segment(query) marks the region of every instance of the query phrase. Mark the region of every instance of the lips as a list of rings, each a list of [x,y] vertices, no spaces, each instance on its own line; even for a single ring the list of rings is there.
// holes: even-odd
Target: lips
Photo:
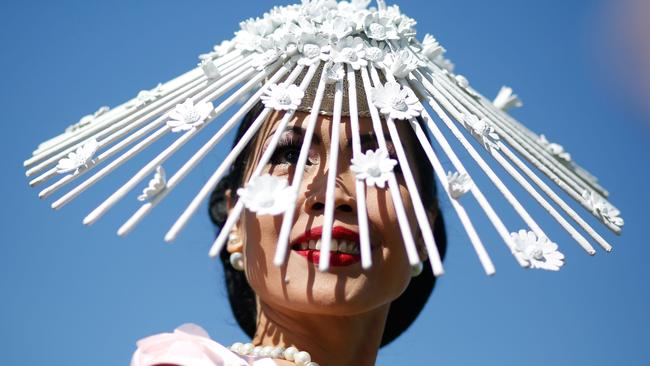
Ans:
[[[332,229],[332,235],[330,255],[330,266],[347,266],[359,262],[361,258],[359,254],[359,234],[351,230],[339,226]],[[316,227],[302,234],[291,242],[291,248],[310,262],[314,263],[318,263],[320,259],[320,243],[323,227]]]

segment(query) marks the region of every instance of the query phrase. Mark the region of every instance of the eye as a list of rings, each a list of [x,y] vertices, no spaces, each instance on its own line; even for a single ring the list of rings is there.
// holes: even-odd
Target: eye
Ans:
[[[289,145],[290,146],[278,146],[275,151],[271,158],[271,163],[276,165],[283,164],[296,164],[298,160],[299,156],[300,150],[297,146],[293,146]]]

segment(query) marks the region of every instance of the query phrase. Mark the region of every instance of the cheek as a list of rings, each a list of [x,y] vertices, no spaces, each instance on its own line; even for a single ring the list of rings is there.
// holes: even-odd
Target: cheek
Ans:
[[[263,216],[258,216],[247,211],[241,218],[242,230],[245,234],[244,239],[245,246],[244,251],[247,277],[252,288],[260,295],[266,292],[268,287],[273,286],[277,286],[277,282],[273,284],[267,283],[271,277],[274,279],[278,277],[279,269],[273,265],[273,260],[275,253],[276,244],[281,226],[282,215],[274,216],[267,215]]]
[[[383,269],[381,276],[384,283],[391,283],[397,286],[406,286],[410,277],[410,266],[406,252],[393,200],[390,192],[388,188],[382,189],[371,188],[367,190],[367,196],[368,219],[374,229],[382,247],[382,261],[381,265]],[[412,208],[410,196],[405,186],[401,184],[399,184],[401,198],[413,236],[415,237],[417,225]]]

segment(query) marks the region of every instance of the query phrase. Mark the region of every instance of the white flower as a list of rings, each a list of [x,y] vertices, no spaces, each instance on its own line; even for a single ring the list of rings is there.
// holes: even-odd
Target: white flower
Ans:
[[[206,58],[201,60],[201,61],[198,65],[203,70],[204,74],[208,80],[212,80],[217,79],[221,77],[220,73],[217,67],[213,61],[210,59]]]
[[[170,131],[175,132],[186,131],[197,127],[204,123],[209,116],[213,109],[213,104],[210,102],[206,102],[200,103],[195,106],[192,99],[188,98],[185,102],[176,106],[168,115],[169,119],[165,124],[173,129]]]
[[[276,24],[284,24],[292,22],[298,22],[301,18],[300,10],[301,6],[299,5],[292,5],[288,6],[275,6],[269,13],[269,18]]]
[[[350,169],[356,173],[356,178],[359,180],[365,180],[367,186],[376,186],[380,188],[384,188],[386,183],[390,176],[397,161],[389,158],[388,152],[382,149],[378,149],[374,151],[369,150],[364,154],[352,159]]]
[[[290,56],[294,55],[298,50],[298,45],[300,41],[301,32],[302,32],[299,26],[293,23],[288,23],[283,25],[276,29],[272,36],[274,47],[278,49],[282,52]]]
[[[338,4],[338,9],[340,12],[355,11],[360,11],[365,10],[369,7],[368,6],[372,0],[351,0],[350,2],[346,1],[340,1]]]
[[[472,181],[468,174],[466,173],[452,172],[448,172],[447,177],[448,182],[449,186],[449,191],[452,198],[457,199],[466,193],[471,189]]]
[[[570,153],[566,152],[562,146],[556,143],[552,143],[548,141],[544,135],[540,135],[538,141],[539,143],[543,145],[546,151],[556,158],[561,162],[565,164],[571,164],[571,157]]]
[[[131,108],[135,107],[138,108],[143,106],[159,98],[163,94],[162,85],[160,82],[156,87],[150,90],[143,90],[138,93],[135,99],[129,102],[126,107]]]
[[[342,63],[332,63],[331,61],[324,65],[324,71],[322,71],[326,73],[326,82],[332,84],[330,83],[335,83],[344,79],[345,73],[345,69]]]
[[[434,60],[445,53],[445,50],[433,36],[429,34],[426,34],[422,43],[422,48],[421,52],[424,56],[433,61]]]
[[[92,158],[99,148],[99,144],[97,140],[93,138],[85,142],[74,151],[69,153],[66,157],[59,160],[56,169],[58,174],[63,174],[73,172],[76,174],[82,169],[88,168],[93,162]]]
[[[235,48],[245,51],[254,52],[252,51],[263,52],[274,47],[272,38],[270,36],[276,30],[276,26],[271,18],[268,15],[263,18],[249,19],[240,23],[240,30],[236,32],[234,40],[235,44]]]
[[[320,61],[327,61],[329,58],[329,52],[330,50],[329,41],[321,35],[307,34],[303,34],[298,45],[298,50],[302,56],[298,62],[300,65],[310,66]]]
[[[245,188],[238,189],[237,193],[247,209],[260,215],[276,215],[284,212],[296,198],[295,192],[288,184],[287,180],[266,174],[264,174],[249,181]]]
[[[474,98],[478,98],[481,96],[473,90],[470,86],[468,79],[465,76],[461,75],[456,75],[455,78],[456,84],[464,91],[469,95]]]
[[[376,87],[371,90],[372,100],[376,107],[380,109],[380,112],[393,119],[407,119],[419,116],[422,110],[418,100],[408,88],[402,87],[399,83],[393,82],[388,82],[382,86]]]
[[[305,18],[301,16],[295,23],[298,30],[297,34],[303,37],[307,35],[317,35],[320,31],[319,26],[314,23],[312,19]]]
[[[225,40],[219,45],[215,45],[212,52],[207,53],[199,55],[199,59],[202,61],[207,60],[211,60],[216,57],[220,57],[224,56],[230,52],[235,48],[235,42],[232,40]]]
[[[511,236],[515,243],[515,251],[521,253],[523,258],[530,262],[530,268],[536,268],[557,271],[563,266],[564,255],[558,251],[558,245],[552,242],[546,237],[538,238],[534,232],[521,229],[516,233],[511,233]]]
[[[385,42],[380,42],[373,40],[366,46],[365,55],[365,59],[372,63],[371,64],[377,68],[383,68],[384,64],[383,63],[385,58],[388,53],[388,50]]]
[[[342,40],[352,34],[356,29],[356,23],[347,18],[339,16],[334,16],[328,15],[327,19],[323,23],[319,30],[329,38],[335,40]]]
[[[245,31],[253,35],[264,36],[274,33],[273,32],[276,28],[271,17],[267,16],[261,18],[250,18],[240,23],[241,30]]]
[[[397,78],[404,78],[408,76],[410,72],[414,71],[416,69],[420,66],[420,62],[417,58],[417,56],[407,49],[404,49],[396,53],[390,53],[385,57],[384,62],[387,67],[393,75]]]
[[[439,55],[432,60],[437,66],[441,67],[441,68],[449,73],[453,72],[455,67],[454,63],[450,60],[446,58],[442,55]]]
[[[223,40],[219,45],[215,45],[213,49],[217,56],[221,57],[224,56],[233,50],[235,46],[235,43],[231,40]]]
[[[253,34],[247,31],[241,30],[235,33],[234,41],[237,49],[250,52],[261,50],[261,46],[263,38],[261,36]]]
[[[348,37],[333,45],[331,52],[332,60],[337,63],[345,63],[351,65],[356,71],[367,65],[367,61],[364,59],[365,55],[365,46],[363,40],[359,37]]]
[[[400,38],[395,24],[391,18],[382,15],[378,12],[373,12],[365,15],[363,27],[368,38],[378,40],[396,40]]]
[[[599,217],[605,222],[620,228],[624,225],[624,221],[622,217],[620,217],[620,210],[617,209],[599,195],[592,191],[588,190],[584,190],[582,196],[585,204],[595,215]]]
[[[505,112],[506,111],[512,108],[518,108],[524,105],[517,95],[513,94],[512,88],[506,86],[502,86],[498,94],[493,101],[493,105],[497,108]]]
[[[466,126],[477,140],[483,144],[486,149],[498,149],[498,142],[500,139],[499,135],[496,132],[490,122],[485,119],[480,119],[476,116],[472,114],[464,115],[464,121]]]
[[[294,110],[298,108],[305,93],[297,86],[293,84],[286,86],[282,84],[272,84],[264,93],[261,97],[261,99],[265,106],[277,110]]]
[[[266,67],[275,62],[279,58],[280,54],[276,49],[268,49],[268,50],[254,54],[251,64],[256,70],[261,71]]]
[[[323,23],[326,19],[331,10],[337,7],[336,0],[310,0],[308,1],[303,1],[301,8],[301,15],[306,18],[311,20],[316,23]]]
[[[416,35],[416,30],[415,32],[414,26],[418,23],[412,18],[403,15],[393,20],[397,26],[397,31],[400,37],[404,39],[407,39]]]
[[[153,178],[149,181],[148,186],[144,189],[142,193],[137,199],[142,202],[146,201],[150,201],[154,199],[157,195],[165,189],[166,185],[166,176],[165,171],[162,166],[158,166],[155,173]]]
[[[111,109],[107,106],[102,106],[93,114],[82,117],[77,123],[66,128],[64,132],[73,132],[78,130],[89,125],[96,120],[99,116],[103,115]]]

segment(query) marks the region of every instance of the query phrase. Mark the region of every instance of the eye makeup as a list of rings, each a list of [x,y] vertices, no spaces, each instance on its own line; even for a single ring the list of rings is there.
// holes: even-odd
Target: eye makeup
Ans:
[[[297,163],[303,142],[303,135],[295,131],[295,129],[293,129],[284,132],[281,136],[275,151],[270,160],[270,163],[274,165],[293,165]],[[318,164],[318,155],[310,148],[306,165],[308,166]]]

